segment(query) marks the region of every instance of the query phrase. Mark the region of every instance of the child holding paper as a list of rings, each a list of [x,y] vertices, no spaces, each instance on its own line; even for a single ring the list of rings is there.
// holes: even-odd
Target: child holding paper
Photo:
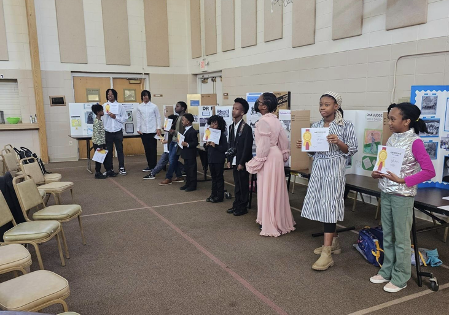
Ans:
[[[219,202],[223,202],[224,196],[224,179],[223,172],[224,174],[225,153],[228,147],[227,143],[227,139],[225,134],[226,124],[222,116],[214,115],[207,119],[207,123],[212,129],[221,130],[220,140],[218,144],[211,141],[205,142],[205,148],[207,149],[209,166],[212,179],[211,195],[205,200],[208,202],[216,203]]]
[[[164,152],[163,152],[157,164],[154,168],[150,170],[149,174],[143,177],[143,179],[155,179],[155,176],[166,166],[169,161],[169,152],[168,150]],[[171,143],[173,135],[168,132],[166,132],[164,136],[164,140],[160,141],[164,144]],[[178,116],[174,115],[170,115],[168,118],[172,120],[172,123],[170,127],[169,125],[169,129],[175,129],[175,126]],[[181,163],[178,160],[177,163]]]
[[[96,116],[93,125],[93,132],[92,139],[93,145],[95,150],[99,151],[106,148],[105,131],[102,119],[101,117],[104,115],[103,106],[97,103],[97,104],[92,105],[91,110]],[[95,161],[95,179],[104,179],[107,177],[101,173],[101,163]]]
[[[324,245],[314,250],[314,254],[321,255],[319,259],[313,264],[312,269],[320,271],[326,270],[335,264],[331,254],[339,254],[341,251],[336,230],[336,225],[337,221],[343,221],[344,217],[344,200],[346,163],[347,157],[351,156],[357,152],[358,143],[356,138],[353,124],[343,119],[342,98],[338,93],[329,91],[321,96],[320,101],[319,109],[322,119],[316,123],[312,124],[312,128],[329,128],[329,134],[327,138],[329,145],[329,151],[323,152],[308,152],[314,159],[306,196],[304,200],[301,216],[311,220],[319,221],[324,223]],[[297,140],[297,148],[302,148],[302,140]]]
[[[425,122],[420,118],[421,112],[418,107],[409,103],[391,104],[388,109],[389,128],[393,133],[387,142],[386,146],[404,149],[405,153],[402,164],[400,174],[394,174],[388,171],[386,175],[375,170],[371,177],[379,179],[379,187],[381,191],[381,219],[383,230],[384,262],[378,274],[370,278],[371,283],[383,283],[388,282],[384,287],[384,291],[394,293],[399,291],[406,287],[408,281],[411,277],[411,245],[410,234],[413,218],[414,197],[417,192],[417,184],[432,179],[435,175],[434,167],[422,141],[418,136],[419,132],[428,132]]]
[[[196,162],[198,139],[197,130],[193,129],[192,125],[194,118],[192,114],[186,113],[182,118],[182,123],[185,129],[183,136],[184,136],[184,140],[182,143],[183,148],[181,152],[181,156],[185,162],[184,164],[186,173],[186,181],[184,186],[179,189],[188,192],[196,190],[197,186],[197,160]]]

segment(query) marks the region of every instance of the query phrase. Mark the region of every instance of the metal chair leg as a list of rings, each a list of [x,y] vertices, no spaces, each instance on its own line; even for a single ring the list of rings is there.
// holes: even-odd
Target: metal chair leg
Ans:
[[[65,262],[64,257],[62,250],[60,239],[59,232],[56,234],[56,238],[58,247],[59,255],[60,255],[61,265],[64,266],[65,266]]]
[[[39,244],[34,243],[30,243],[34,246],[36,254],[38,261],[39,266],[41,270],[44,270],[44,266],[42,260],[40,252],[38,245]]]
[[[81,215],[78,215],[78,220],[80,228],[80,230],[82,238],[83,245],[86,245],[86,242],[83,229],[81,221]]]
[[[65,254],[66,252],[66,258],[69,259],[70,259],[67,243],[64,231],[61,223],[61,234],[64,246]]]

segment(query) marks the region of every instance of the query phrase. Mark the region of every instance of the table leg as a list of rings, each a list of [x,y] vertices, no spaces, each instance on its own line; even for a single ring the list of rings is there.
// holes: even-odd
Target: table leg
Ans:
[[[91,165],[90,143],[90,139],[86,139],[87,151],[87,171],[92,174]]]
[[[413,240],[414,252],[416,264],[416,266],[417,282],[419,287],[422,287],[422,278],[420,270],[420,262],[419,258],[417,241],[416,226],[415,213],[415,209],[413,206],[413,215],[412,232]]]

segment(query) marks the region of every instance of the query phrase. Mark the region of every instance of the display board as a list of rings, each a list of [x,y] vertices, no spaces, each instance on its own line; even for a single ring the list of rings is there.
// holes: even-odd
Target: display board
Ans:
[[[419,184],[419,187],[439,187],[448,188],[449,177],[449,129],[448,125],[449,113],[449,85],[438,86],[430,85],[428,86],[411,86],[411,98],[410,102],[420,108],[422,112],[421,118],[426,124],[428,129],[428,133],[420,133],[419,135],[423,141],[426,149],[431,159],[437,175],[431,181]]]
[[[355,134],[358,140],[358,151],[351,157],[347,157],[346,172],[348,174],[355,174],[367,176],[371,176],[374,167],[377,159],[378,147],[388,140],[383,138],[383,111],[348,110],[344,111],[344,119],[352,123],[355,129]]]
[[[95,115],[92,111],[91,106],[97,103],[69,103],[69,113],[71,136],[92,136],[93,132],[93,124],[95,119]],[[124,125],[123,132],[124,132],[124,136],[129,135],[137,135],[136,126],[136,113],[139,103],[121,103],[127,113],[128,118]]]

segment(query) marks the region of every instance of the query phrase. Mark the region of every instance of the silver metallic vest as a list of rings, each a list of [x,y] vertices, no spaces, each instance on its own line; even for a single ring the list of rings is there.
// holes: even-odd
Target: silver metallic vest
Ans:
[[[405,150],[405,154],[400,173],[399,177],[404,178],[418,173],[421,169],[419,164],[416,160],[412,152],[412,145],[415,140],[420,139],[416,133],[415,135],[414,129],[410,129],[410,130],[403,133],[395,133],[387,140],[386,146],[401,148]],[[390,180],[386,178],[381,178],[379,181],[379,187],[383,192],[393,194],[397,194],[405,196],[415,196],[417,192],[417,186],[407,187],[406,184],[400,184]]]

